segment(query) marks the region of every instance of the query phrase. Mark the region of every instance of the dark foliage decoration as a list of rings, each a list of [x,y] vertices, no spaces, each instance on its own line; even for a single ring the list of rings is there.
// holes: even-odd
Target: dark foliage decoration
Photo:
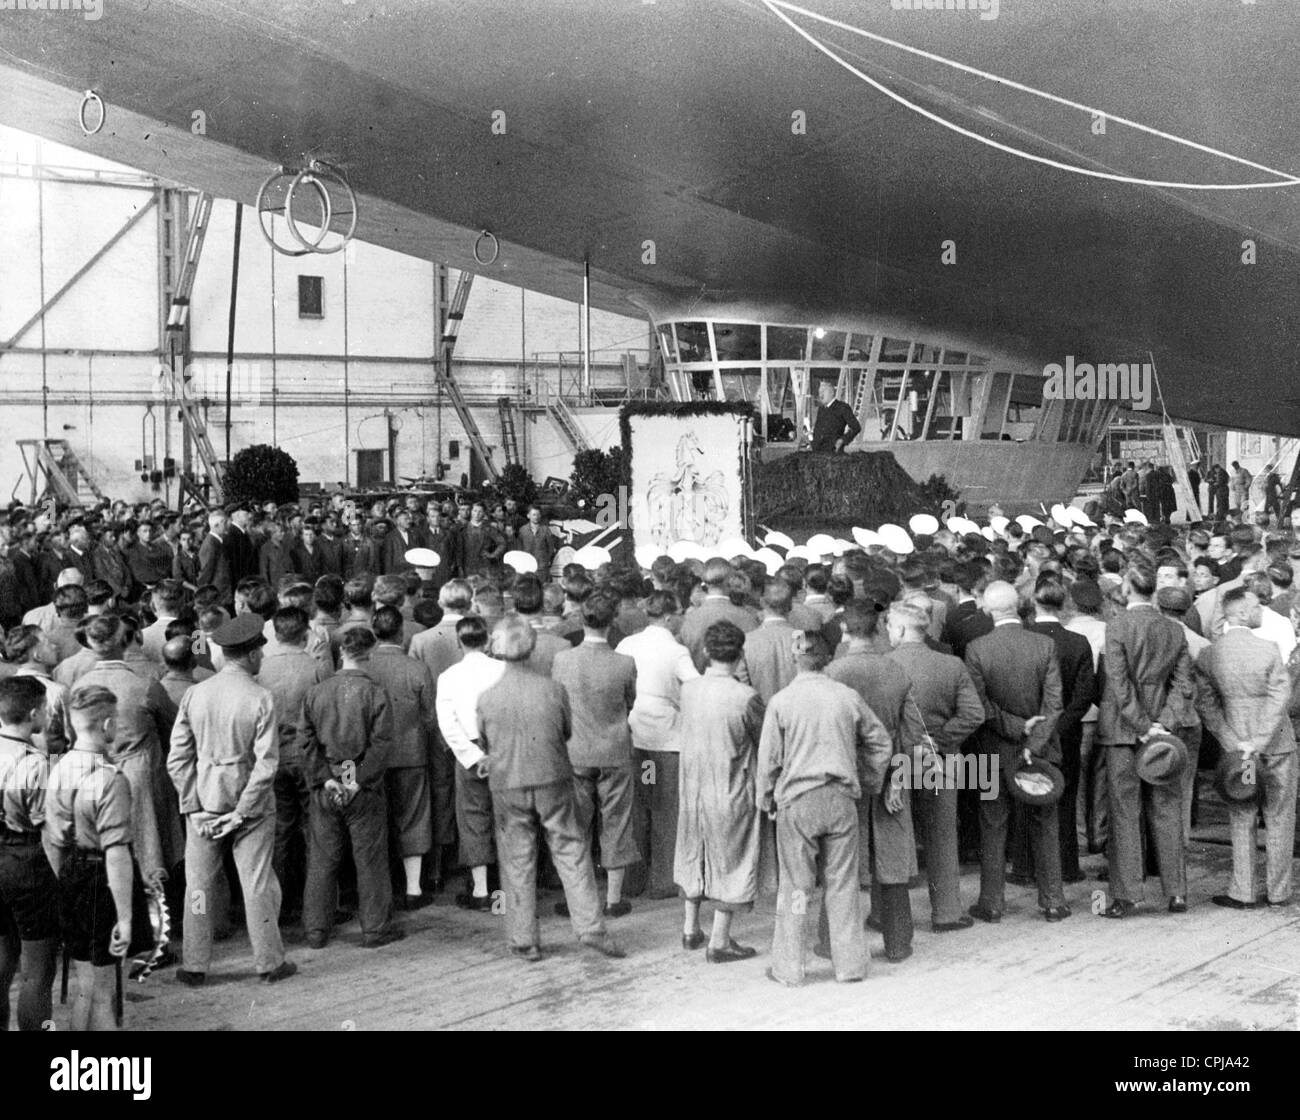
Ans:
[[[944,475],[932,474],[929,479],[920,485],[920,490],[927,504],[924,511],[943,518],[954,515],[964,515],[965,505],[960,492],[949,485]]]
[[[223,481],[223,490],[227,502],[264,502],[270,500],[280,504],[295,502],[299,499],[298,469],[295,460],[287,453],[272,445],[260,444],[242,449],[233,456]]]
[[[591,449],[575,454],[569,498],[574,501],[595,502],[603,495],[609,494],[617,496],[619,486],[624,484],[626,451],[621,447],[614,447],[606,451]]]
[[[505,466],[501,471],[499,477],[490,487],[491,494],[499,500],[514,499],[521,510],[536,501],[538,494],[538,485],[522,464],[514,463]]]
[[[911,515],[921,512],[941,513],[939,507],[931,505],[923,489],[905,472],[891,452],[857,452],[842,454],[804,452],[791,454],[760,464],[755,473],[755,500],[758,522],[773,528],[839,531],[855,525],[873,529],[883,523],[906,524]]]

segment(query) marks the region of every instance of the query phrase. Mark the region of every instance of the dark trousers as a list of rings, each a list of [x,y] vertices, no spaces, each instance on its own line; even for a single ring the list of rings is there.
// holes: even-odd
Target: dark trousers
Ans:
[[[432,825],[433,831],[432,842],[435,847],[450,847],[456,843],[456,771],[461,769],[450,749],[439,738],[432,746],[430,768]]]
[[[772,974],[783,983],[800,984],[805,976],[806,916],[818,884],[819,868],[824,889],[822,904],[827,922],[828,940],[837,979],[844,981],[862,979],[866,972],[867,951],[860,906],[858,875],[859,853],[858,816],[855,802],[847,793],[825,785],[805,793],[778,811],[776,826],[779,880],[772,954]]]
[[[459,862],[464,867],[486,866],[496,862],[492,798],[487,779],[478,777],[476,773],[455,763],[455,807],[459,836]]]
[[[986,910],[1005,910],[1005,873],[1009,827],[1013,800],[1009,792],[1010,781],[1006,771],[1001,769],[996,796],[980,801],[981,848],[980,903]],[[1029,840],[1038,886],[1040,907],[1053,908],[1065,905],[1061,875],[1057,804],[1027,807]]]
[[[283,911],[291,912],[299,910],[304,886],[310,793],[303,775],[300,758],[280,758],[274,780],[274,790],[276,806],[276,823],[272,866],[283,891]]]
[[[677,824],[679,812],[679,757],[676,753],[633,749],[634,810],[633,815],[633,839],[643,863],[629,869],[624,891],[625,896],[636,897],[643,894],[652,899],[676,897],[678,893],[674,877]]]
[[[1081,725],[1081,769],[1080,784],[1082,792],[1085,835],[1089,852],[1097,853],[1105,850],[1109,834],[1108,781],[1105,768],[1107,753],[1107,748],[1096,741],[1097,721]]]
[[[1107,770],[1109,781],[1111,832],[1108,854],[1110,891],[1116,900],[1137,902],[1143,897],[1144,873],[1141,818],[1144,808],[1149,816],[1157,862],[1163,890],[1167,896],[1185,895],[1187,890],[1183,830],[1183,793],[1180,780],[1160,787],[1141,782],[1136,769],[1136,748],[1131,745],[1107,747]]]
[[[383,783],[360,789],[348,804],[340,808],[332,803],[323,788],[312,791],[309,812],[309,841],[302,924],[307,931],[330,931],[337,900],[337,878],[346,838],[350,838],[357,877],[360,922],[363,936],[382,933],[391,920],[392,889],[388,865],[387,799]]]
[[[959,885],[958,838],[957,812],[959,791],[946,785],[938,790],[912,790],[912,803],[915,822],[923,838],[927,881],[934,923],[952,923],[962,916]]]

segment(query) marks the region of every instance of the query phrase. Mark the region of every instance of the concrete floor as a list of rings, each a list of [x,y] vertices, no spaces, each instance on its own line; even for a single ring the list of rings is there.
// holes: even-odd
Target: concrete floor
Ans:
[[[1038,916],[1032,888],[1008,887],[1008,911],[1001,924],[945,935],[931,934],[925,887],[911,892],[917,927],[914,956],[898,966],[874,961],[865,984],[836,985],[827,962],[810,956],[810,983],[798,991],[778,987],[765,978],[773,919],[772,898],[736,922],[736,939],[762,950],[753,961],[719,967],[681,949],[679,902],[635,902],[633,914],[610,924],[630,955],[612,962],[576,945],[568,921],[549,915],[558,894],[542,895],[544,962],[528,966],[507,954],[501,918],[460,912],[447,891],[432,908],[401,918],[410,934],[404,942],[378,950],[362,950],[355,922],[342,928],[325,951],[289,944],[300,975],[272,988],[257,982],[243,932],[219,945],[207,986],[195,992],[177,985],[172,968],[127,987],[127,1028],[136,1030],[685,1029],[855,1028],[1060,1029],[1211,1029],[1294,1030],[1300,1027],[1300,906],[1244,912],[1216,908],[1208,899],[1225,888],[1231,852],[1207,840],[1222,829],[1196,833],[1189,859],[1191,912],[1182,916],[1165,914],[1157,880],[1147,880],[1148,906],[1122,922],[1090,914],[1091,881],[1066,888],[1075,916],[1050,926]],[[973,902],[978,888],[977,868],[963,869],[963,901]],[[1091,872],[1102,866],[1102,857],[1090,856],[1083,866]],[[55,1008],[57,1027],[67,1026],[67,1009]]]

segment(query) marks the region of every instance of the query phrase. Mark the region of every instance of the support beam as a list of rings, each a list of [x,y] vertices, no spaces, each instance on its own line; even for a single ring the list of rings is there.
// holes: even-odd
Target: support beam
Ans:
[[[45,316],[118,242],[156,206],[157,200],[155,195],[140,209],[55,292],[43,304],[10,338],[0,344],[0,357],[14,346],[22,336]]]

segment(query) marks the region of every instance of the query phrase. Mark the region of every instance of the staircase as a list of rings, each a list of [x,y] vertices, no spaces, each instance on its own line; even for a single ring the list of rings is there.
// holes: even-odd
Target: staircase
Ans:
[[[559,393],[548,386],[544,390],[543,403],[548,415],[570,448],[575,454],[592,448],[576,418]]]
[[[52,499],[66,506],[85,506],[91,498],[104,502],[106,497],[83,466],[67,441],[60,439],[28,439],[16,441],[31,479],[31,506]],[[38,494],[39,477],[42,473],[45,478],[45,489]]]
[[[508,396],[502,396],[497,399],[501,424],[502,440],[507,464],[511,465],[520,463],[516,430],[514,419],[513,403]]]
[[[1195,448],[1194,436],[1186,441],[1183,434],[1167,418],[1162,426],[1167,458],[1174,475],[1175,489],[1178,507],[1187,512],[1189,521],[1195,522],[1201,520],[1201,512],[1198,501],[1192,490],[1188,470],[1188,460],[1185,447]],[[1185,436],[1192,436],[1189,431]]]

